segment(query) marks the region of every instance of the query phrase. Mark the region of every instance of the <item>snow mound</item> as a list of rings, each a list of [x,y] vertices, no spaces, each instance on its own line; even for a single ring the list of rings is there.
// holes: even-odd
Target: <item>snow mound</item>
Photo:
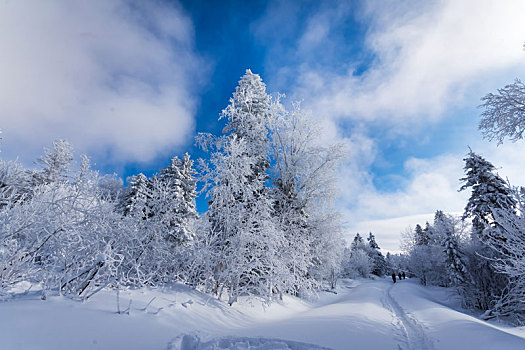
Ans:
[[[330,350],[330,348],[322,347],[317,345],[278,339],[254,337],[240,337],[230,336],[215,338],[208,341],[201,341],[200,337],[196,335],[185,334],[179,336],[169,345],[168,350],[218,350],[222,349],[239,350]]]

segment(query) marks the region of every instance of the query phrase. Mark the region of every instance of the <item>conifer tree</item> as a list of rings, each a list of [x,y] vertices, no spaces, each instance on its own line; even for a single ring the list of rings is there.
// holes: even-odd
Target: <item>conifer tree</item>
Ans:
[[[490,310],[500,297],[508,284],[508,280],[504,275],[497,273],[494,264],[501,256],[502,250],[507,239],[501,226],[495,219],[494,212],[504,211],[513,213],[516,204],[510,190],[503,179],[496,173],[494,165],[471,150],[465,159],[465,177],[460,180],[464,182],[459,191],[470,188],[472,192],[463,215],[463,219],[472,218],[473,227],[472,232],[472,243],[468,251],[470,261],[469,268],[473,282],[469,291],[472,298],[468,303],[485,310]]]
[[[365,249],[365,244],[362,236],[358,233],[355,236],[351,245],[351,249],[354,250],[361,249]]]
[[[469,278],[469,274],[466,265],[464,261],[464,254],[460,250],[457,238],[452,231],[449,229],[445,231],[445,239],[443,243],[446,257],[445,261],[448,273],[450,279],[452,284],[456,286],[464,286],[464,284],[470,282]]]
[[[149,202],[152,196],[151,189],[151,182],[144,174],[140,173],[139,174],[128,178],[129,185],[126,192],[124,193],[119,206],[124,216],[132,216],[141,219],[146,219],[151,213],[149,206]]]
[[[168,233],[168,239],[180,243],[191,241],[194,237],[193,222],[198,216],[195,203],[196,193],[196,180],[194,176],[196,172],[193,168],[193,162],[187,152],[181,161],[177,156],[173,158],[169,167],[162,169],[160,173],[155,178],[152,195],[155,200],[152,209],[153,213],[165,226]]]
[[[503,239],[497,230],[484,231],[486,227],[491,226],[497,227],[498,223],[494,219],[492,211],[496,209],[501,210],[514,210],[516,203],[512,196],[511,191],[504,180],[496,173],[494,165],[486,160],[482,157],[471,150],[465,159],[465,169],[466,177],[459,179],[465,183],[460,187],[460,191],[470,188],[472,192],[464,211],[463,218],[465,219],[469,217],[473,219],[473,232],[475,236],[485,243],[488,241],[497,241]]]
[[[427,245],[428,243],[428,238],[422,228],[419,224],[416,224],[415,231],[414,230],[415,238],[415,244],[418,245]]]
[[[375,239],[375,236],[370,231],[369,236],[367,239],[369,248],[372,250],[378,250],[380,249]]]
[[[252,73],[250,69],[247,69],[245,74],[241,79],[230,101],[230,103],[222,112],[220,119],[226,118],[229,121],[222,131],[230,138],[235,137],[240,140],[244,140],[246,147],[244,152],[247,157],[251,157],[254,163],[250,165],[253,172],[251,181],[258,181],[259,176],[266,178],[265,171],[269,168],[268,151],[268,125],[270,117],[270,98],[266,91],[266,86],[259,75]]]
[[[376,275],[381,276],[386,272],[387,268],[385,259],[380,250],[380,248],[375,240],[375,236],[370,232],[367,239],[368,243],[368,253],[373,263],[373,268],[372,273]]]
[[[268,120],[270,113],[269,97],[266,92],[266,87],[259,76],[247,70],[237,86],[229,105],[223,111],[220,119],[227,118],[228,122],[223,131],[226,135],[220,138],[201,137],[201,144],[213,143],[217,151],[212,154],[211,161],[213,168],[208,174],[208,180],[212,183],[211,196],[208,216],[211,222],[211,230],[216,237],[217,254],[219,259],[215,277],[219,286],[228,288],[230,304],[234,302],[239,294],[260,295],[269,299],[280,280],[276,277],[281,275],[278,253],[283,239],[277,233],[272,216],[272,202],[265,184],[268,177],[266,171],[269,167],[268,152]]]

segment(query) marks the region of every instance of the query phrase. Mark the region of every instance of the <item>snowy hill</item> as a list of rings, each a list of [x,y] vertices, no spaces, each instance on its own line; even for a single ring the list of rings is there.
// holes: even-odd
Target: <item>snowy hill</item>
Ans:
[[[168,290],[146,290],[124,291],[120,292],[120,309],[127,312],[117,314],[117,297],[115,291],[103,291],[84,304],[61,297],[51,297],[44,301],[28,294],[17,299],[0,303],[0,349],[300,349],[525,349],[525,329],[508,327],[484,322],[461,311],[452,291],[442,288],[421,286],[414,280],[402,280],[394,285],[387,279],[374,280],[342,280],[336,294],[323,292],[318,300],[311,302],[285,296],[284,303],[275,303],[268,307],[256,302],[241,301],[231,307],[206,295],[181,286]]]

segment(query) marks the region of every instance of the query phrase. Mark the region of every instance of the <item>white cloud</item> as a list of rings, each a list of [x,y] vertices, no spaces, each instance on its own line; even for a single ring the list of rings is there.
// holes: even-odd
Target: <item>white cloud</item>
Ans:
[[[525,2],[519,0],[502,2],[493,0],[471,1],[459,1],[449,0],[437,2],[403,1],[388,2],[382,1],[368,2],[362,16],[370,27],[367,34],[366,47],[374,54],[375,59],[365,73],[359,76],[354,76],[354,70],[358,62],[341,62],[339,66],[344,69],[335,72],[327,66],[325,71],[306,62],[301,66],[296,95],[312,102],[309,106],[318,114],[328,117],[388,121],[392,126],[407,120],[418,123],[427,118],[440,119],[441,113],[452,105],[460,102],[468,89],[478,89],[480,84],[486,89],[491,89],[516,74],[525,73],[525,54],[522,50],[525,33],[525,22],[521,16],[525,11]],[[327,24],[340,25],[339,14],[331,21],[316,13],[314,19],[320,17],[321,37],[325,36]],[[313,37],[309,30],[317,27],[311,22],[304,37]]]
[[[0,2],[0,40],[2,47],[0,70],[0,125],[4,131],[4,149],[8,155],[22,154],[33,157],[55,138],[66,138],[79,150],[87,153],[109,154],[117,161],[147,161],[164,151],[186,144],[194,129],[195,91],[203,77],[198,56],[193,52],[193,24],[178,7],[152,2],[101,1],[73,1],[36,2],[18,1]]]

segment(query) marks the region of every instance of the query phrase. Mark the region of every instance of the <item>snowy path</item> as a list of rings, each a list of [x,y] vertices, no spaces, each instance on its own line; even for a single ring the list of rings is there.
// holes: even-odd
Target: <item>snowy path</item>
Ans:
[[[130,298],[134,301],[129,315],[116,315],[115,291],[103,291],[85,304],[57,297],[42,301],[37,298],[0,302],[0,349],[127,349],[150,349],[169,350],[187,349],[180,345],[183,338],[199,340],[204,347],[186,347],[190,349],[218,349],[219,344],[230,344],[220,349],[340,349],[443,350],[486,349],[525,350],[525,328],[512,328],[484,322],[458,309],[457,304],[449,299],[453,294],[447,289],[421,286],[414,280],[403,280],[394,285],[387,279],[372,280],[342,280],[336,294],[322,293],[319,300],[312,303],[286,296],[284,304],[275,303],[266,308],[257,303],[237,303],[231,307],[208,296],[181,286],[167,292],[156,290],[122,291],[122,305],[127,305]]]
[[[386,308],[392,311],[394,319],[393,325],[400,331],[402,338],[402,344],[398,344],[398,350],[430,350],[434,349],[433,342],[428,338],[422,325],[412,316],[408,314],[404,310],[391,295],[391,291],[395,285],[392,285],[386,289],[384,303]]]

